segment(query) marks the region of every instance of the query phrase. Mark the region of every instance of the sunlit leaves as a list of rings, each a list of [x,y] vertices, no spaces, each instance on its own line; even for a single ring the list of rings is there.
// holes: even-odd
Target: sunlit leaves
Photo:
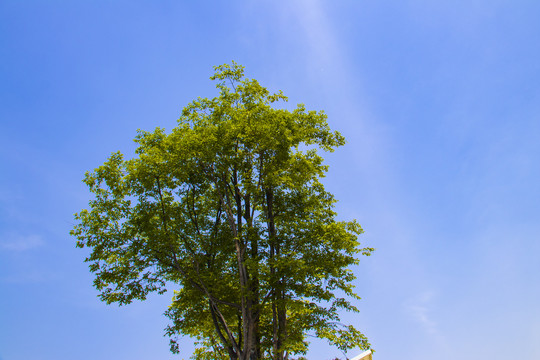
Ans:
[[[175,336],[188,335],[198,340],[198,348],[193,356],[198,359],[218,359],[245,356],[246,324],[255,324],[249,331],[257,331],[255,345],[261,358],[283,358],[283,354],[306,354],[309,334],[324,338],[342,350],[369,347],[366,338],[352,326],[339,323],[339,311],[358,311],[346,298],[358,298],[351,283],[355,278],[350,267],[358,263],[358,254],[369,255],[373,249],[361,247],[357,237],[364,231],[356,221],[336,221],[335,200],[319,181],[328,171],[319,150],[332,151],[346,142],[342,135],[331,131],[323,112],[309,111],[301,104],[291,111],[273,108],[276,102],[288,100],[281,92],[272,94],[255,80],[244,78],[244,68],[234,63],[215,67],[218,96],[212,99],[198,98],[184,108],[175,128],[169,133],[158,127],[153,132],[138,130],[136,157],[126,160],[121,153],[113,153],[103,165],[86,174],[84,181],[94,195],[88,209],[76,214],[77,224],[72,231],[79,247],[87,247],[92,251],[87,259],[102,300],[111,303],[127,304],[134,300],[144,300],[150,292],[163,292],[172,287],[176,290],[166,314],[172,322],[165,332],[172,338],[171,349],[178,352]],[[276,334],[276,310],[286,317]],[[247,314],[254,320],[246,321]]]

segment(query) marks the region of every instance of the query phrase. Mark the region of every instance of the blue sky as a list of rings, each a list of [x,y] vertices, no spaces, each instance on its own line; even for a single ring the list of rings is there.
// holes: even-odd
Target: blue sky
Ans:
[[[172,295],[152,296],[148,301],[121,308],[100,304],[84,259],[86,252],[76,248],[68,233],[73,224],[73,214],[86,206],[90,195],[81,180],[85,171],[100,165],[113,150],[132,154],[136,129],[173,128],[183,106],[198,96],[213,96],[212,67],[234,60],[246,66],[246,73],[272,90],[282,89],[292,104],[305,103],[309,109],[326,110],[330,125],[344,134],[349,144],[326,157],[331,168],[325,183],[340,201],[337,209],[343,219],[355,218],[365,227],[364,243],[378,250],[356,268],[360,315],[347,318],[370,337],[377,360],[447,360],[459,353],[462,359],[540,358],[540,42],[540,2],[524,0],[286,1],[5,1],[0,2],[0,360],[44,359],[173,359],[162,331],[167,321],[162,315]],[[315,340],[309,359],[325,360],[342,354]],[[191,341],[185,340],[182,356],[189,357]]]

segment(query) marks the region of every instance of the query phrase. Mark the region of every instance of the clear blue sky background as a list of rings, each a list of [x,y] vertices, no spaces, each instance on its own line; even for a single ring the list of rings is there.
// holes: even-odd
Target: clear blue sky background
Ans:
[[[332,127],[346,135],[349,144],[327,157],[331,169],[325,184],[339,198],[338,210],[342,218],[356,218],[365,227],[364,243],[378,249],[357,268],[360,315],[348,318],[369,336],[379,360],[450,360],[459,351],[461,359],[540,359],[540,23],[540,2],[531,0],[375,1],[26,1],[2,0],[0,8],[0,360],[127,359],[173,359],[162,331],[167,321],[162,315],[172,295],[152,296],[148,301],[120,308],[100,303],[84,258],[87,252],[76,248],[68,233],[73,224],[73,214],[86,206],[90,196],[81,181],[84,172],[101,164],[116,149],[132,154],[136,129],[173,128],[183,106],[198,96],[215,96],[211,67],[234,60],[246,66],[246,73],[272,90],[282,89],[292,104],[303,102],[309,109],[325,109]],[[325,360],[342,354],[317,341],[308,359]],[[182,355],[187,359],[191,348],[187,339]]]

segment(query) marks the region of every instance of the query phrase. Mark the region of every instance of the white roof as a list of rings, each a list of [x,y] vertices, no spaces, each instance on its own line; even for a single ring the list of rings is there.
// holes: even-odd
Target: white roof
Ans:
[[[372,354],[371,350],[368,350],[358,355],[351,359],[349,360],[370,360],[372,359],[371,354]]]

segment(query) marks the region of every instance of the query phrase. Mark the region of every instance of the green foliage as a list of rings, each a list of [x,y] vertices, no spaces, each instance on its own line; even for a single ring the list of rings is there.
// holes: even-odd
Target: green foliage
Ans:
[[[108,303],[128,304],[134,300],[144,300],[150,292],[164,293],[171,286],[176,288],[172,302],[166,314],[172,322],[165,331],[171,338],[171,351],[178,351],[174,338],[183,334],[196,338],[199,346],[192,358],[199,359],[244,359],[251,358],[278,359],[307,352],[309,334],[324,338],[343,351],[356,347],[369,349],[366,337],[352,326],[340,325],[339,310],[358,311],[346,298],[358,298],[351,283],[355,278],[349,267],[358,263],[358,254],[369,255],[373,249],[360,247],[358,237],[363,229],[354,221],[337,221],[333,207],[335,200],[320,181],[328,169],[317,150],[331,151],[345,143],[343,136],[330,130],[323,112],[307,111],[302,104],[292,111],[273,108],[274,103],[288,100],[281,92],[271,94],[255,80],[244,78],[243,67],[234,63],[215,67],[216,73],[211,79],[217,81],[219,95],[213,99],[199,98],[185,107],[176,127],[168,134],[160,127],[152,132],[139,131],[135,140],[138,145],[135,158],[125,160],[122,154],[115,153],[101,166],[86,175],[84,181],[95,196],[88,209],[75,215],[78,222],[71,233],[78,238],[77,246],[91,248],[88,261],[102,300]]]

